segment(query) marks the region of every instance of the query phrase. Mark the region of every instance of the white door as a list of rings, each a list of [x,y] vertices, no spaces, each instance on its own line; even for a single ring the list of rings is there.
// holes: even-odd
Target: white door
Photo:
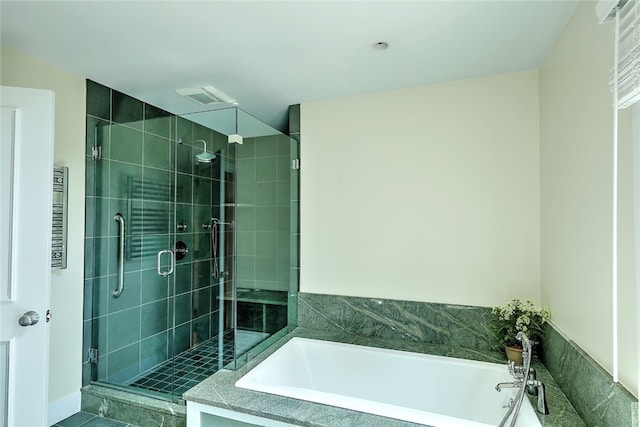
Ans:
[[[1,116],[0,129],[0,360],[0,427],[38,427],[47,426],[49,330],[45,317],[49,304],[51,269],[51,233],[54,95],[52,91],[1,86],[0,91]],[[36,315],[23,315],[33,311],[40,316],[36,324]]]

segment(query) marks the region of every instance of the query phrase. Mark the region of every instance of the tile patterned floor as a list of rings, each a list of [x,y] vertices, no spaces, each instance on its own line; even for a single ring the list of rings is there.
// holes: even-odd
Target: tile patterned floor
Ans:
[[[129,424],[101,417],[84,412],[79,412],[53,425],[52,427],[124,427],[139,427],[132,424]]]
[[[216,338],[206,341],[176,356],[174,360],[170,360],[162,364],[133,381],[130,385],[139,388],[156,392],[172,394],[176,396],[180,396],[189,389],[207,378],[225,365],[233,360],[233,334],[225,336],[221,359],[218,339]],[[236,340],[238,354],[242,354],[270,335],[269,334],[249,331],[239,331]]]

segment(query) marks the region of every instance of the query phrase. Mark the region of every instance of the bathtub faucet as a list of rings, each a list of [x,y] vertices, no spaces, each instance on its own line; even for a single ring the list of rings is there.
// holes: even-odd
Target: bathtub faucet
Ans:
[[[526,386],[534,388],[537,392],[538,399],[537,400],[536,410],[541,414],[546,415],[549,413],[546,398],[545,388],[543,383],[536,379],[527,379],[525,383]],[[521,388],[523,384],[524,379],[517,379],[513,382],[502,382],[497,384],[495,388],[497,391],[501,391],[504,388]]]
[[[523,349],[523,369],[516,369],[514,364],[509,364],[509,371],[515,379],[514,383],[498,384],[495,389],[498,391],[510,384],[510,385],[518,388],[516,395],[503,418],[497,427],[504,427],[511,418],[510,427],[514,427],[517,420],[525,392],[527,377],[530,369],[532,350],[532,344],[524,332],[520,331],[515,337],[522,343]]]

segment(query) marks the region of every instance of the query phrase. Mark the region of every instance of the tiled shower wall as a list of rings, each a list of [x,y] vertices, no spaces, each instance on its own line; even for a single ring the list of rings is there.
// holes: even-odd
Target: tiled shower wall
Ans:
[[[201,226],[220,214],[220,161],[210,164],[193,163],[194,154],[202,151],[202,144],[190,142],[199,139],[206,139],[209,151],[224,149],[227,137],[91,81],[87,81],[87,146],[84,315],[83,360],[83,385],[95,379],[118,383],[129,380],[198,342],[216,335],[219,327],[218,284],[211,281],[210,269],[211,255],[209,232]],[[186,242],[190,251],[184,259],[177,262],[176,273],[165,278],[156,273],[156,252],[173,246],[173,234],[179,222],[187,226],[186,232],[178,232],[176,239]],[[118,282],[118,225],[112,218],[118,212],[124,216],[127,224],[125,247],[125,288],[119,299],[112,296]],[[98,347],[100,357],[97,366],[87,363],[89,347]],[[94,144],[101,146],[101,160],[92,160],[91,148]],[[177,161],[174,161],[174,143],[179,137],[187,142],[177,146]],[[174,212],[173,198],[176,191],[176,203]],[[174,163],[178,171],[174,176]],[[97,370],[92,378],[92,368]]]
[[[237,236],[238,287],[242,288],[281,291],[288,291],[290,287],[291,256],[290,247],[291,225],[290,219],[291,201],[291,176],[290,139],[284,135],[274,135],[254,138],[245,138],[243,144],[238,147],[237,174],[238,221]]]

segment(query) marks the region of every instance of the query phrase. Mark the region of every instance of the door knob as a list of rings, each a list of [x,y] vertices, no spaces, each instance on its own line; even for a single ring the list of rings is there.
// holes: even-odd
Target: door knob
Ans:
[[[33,311],[28,311],[19,318],[18,322],[20,326],[31,326],[37,324],[40,319],[40,315],[37,312]]]

